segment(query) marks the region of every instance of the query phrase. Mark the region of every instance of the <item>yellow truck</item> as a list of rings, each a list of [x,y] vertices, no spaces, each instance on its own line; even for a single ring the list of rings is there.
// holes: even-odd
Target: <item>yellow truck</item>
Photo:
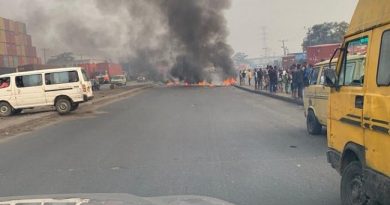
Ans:
[[[341,200],[343,205],[362,204],[390,204],[390,0],[360,0],[358,4],[341,48],[336,70],[329,69],[325,71],[325,84],[330,87],[329,104],[329,113],[327,123],[328,150],[327,155],[328,161],[341,175]],[[350,63],[354,55],[365,55],[364,66],[360,67]]]

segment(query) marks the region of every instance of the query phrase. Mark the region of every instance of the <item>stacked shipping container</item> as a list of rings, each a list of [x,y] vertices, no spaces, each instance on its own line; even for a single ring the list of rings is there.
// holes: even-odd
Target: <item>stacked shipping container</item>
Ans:
[[[40,60],[37,56],[36,48],[32,46],[32,41],[31,36],[27,34],[26,28],[26,24],[19,22],[14,21],[0,17],[0,67],[16,67],[21,65],[32,64],[41,64]]]

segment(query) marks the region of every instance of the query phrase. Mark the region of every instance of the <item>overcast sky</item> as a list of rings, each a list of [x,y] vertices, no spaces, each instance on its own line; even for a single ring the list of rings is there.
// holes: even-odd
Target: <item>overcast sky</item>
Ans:
[[[230,10],[226,11],[226,16],[230,33],[229,42],[236,52],[245,52],[251,57],[256,57],[264,55],[264,46],[262,33],[262,27],[266,28],[267,38],[267,47],[270,47],[269,55],[279,55],[283,53],[281,46],[283,44],[278,40],[287,40],[286,46],[288,47],[290,52],[301,52],[301,44],[306,32],[307,28],[315,24],[332,21],[345,21],[349,22],[352,16],[353,12],[358,0],[232,0],[232,6]],[[0,16],[21,20],[23,15],[18,7],[18,2],[29,1],[27,0],[0,0]]]
[[[315,24],[332,21],[345,21],[349,22],[352,16],[358,0],[232,0],[233,4],[231,9],[226,14],[230,31],[229,42],[232,45],[236,52],[240,51],[246,53],[252,57],[256,57],[264,55],[264,47],[262,33],[262,27],[266,27],[267,35],[267,47],[271,47],[270,55],[274,54],[279,55],[283,53],[282,44],[279,40],[289,40],[286,44],[290,52],[301,52],[301,45],[307,29],[306,28]]]

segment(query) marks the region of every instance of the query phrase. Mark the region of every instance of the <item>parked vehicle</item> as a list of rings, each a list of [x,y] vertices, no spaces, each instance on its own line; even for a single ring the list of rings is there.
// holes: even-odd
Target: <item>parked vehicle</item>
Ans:
[[[42,106],[54,106],[59,114],[63,115],[77,109],[80,103],[93,99],[92,85],[83,69],[76,67],[74,68],[65,68],[42,70],[35,71],[14,73],[0,76],[0,116],[3,117],[18,113],[24,109]]]
[[[111,84],[118,86],[123,86],[127,85],[127,79],[125,75],[118,75],[111,77]]]
[[[390,102],[390,5],[388,0],[375,0],[374,4],[372,0],[360,0],[341,48],[336,71],[330,69],[325,71],[325,82],[331,89],[329,97],[328,134],[328,150],[327,155],[328,161],[341,175],[341,199],[343,205],[362,204],[390,204]],[[365,59],[360,67],[351,61],[356,54],[365,54]]]
[[[146,81],[146,77],[142,76],[138,76],[137,78],[137,82],[145,82]]]
[[[330,90],[330,88],[325,86],[324,71],[329,68],[329,60],[316,64],[313,70],[310,78],[310,82],[309,86],[305,88],[304,103],[304,107],[306,119],[307,129],[308,133],[313,135],[320,134],[322,130],[322,127],[326,127],[327,123],[328,113],[328,101]],[[355,71],[361,70],[364,65],[365,61],[365,55],[357,55],[350,58],[350,65],[355,65],[359,68]],[[331,69],[336,69],[337,59],[334,59],[331,64]]]

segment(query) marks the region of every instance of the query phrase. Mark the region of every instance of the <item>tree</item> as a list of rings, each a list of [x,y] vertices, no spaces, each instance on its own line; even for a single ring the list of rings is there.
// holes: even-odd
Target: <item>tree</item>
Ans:
[[[318,24],[313,26],[308,29],[307,33],[302,45],[305,50],[307,46],[311,46],[323,44],[337,43],[341,43],[344,36],[348,28],[349,24],[345,22],[339,22],[341,23],[333,22],[326,22],[322,24]]]

